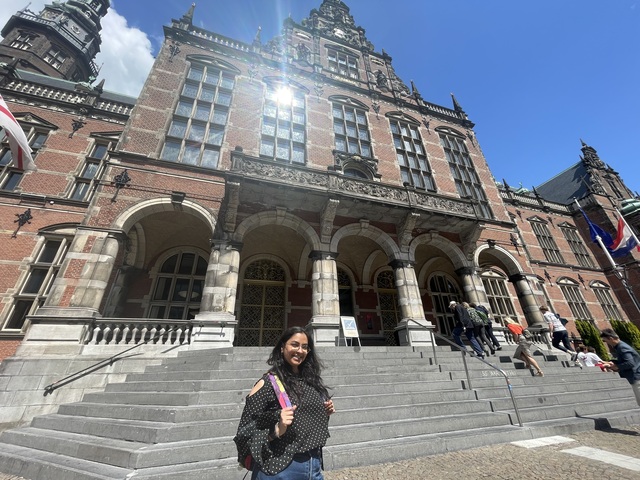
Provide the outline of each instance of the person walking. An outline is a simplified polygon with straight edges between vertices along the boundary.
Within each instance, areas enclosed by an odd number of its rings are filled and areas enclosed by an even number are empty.
[[[335,412],[335,408],[320,374],[322,365],[313,348],[313,340],[302,327],[292,327],[285,330],[273,349],[267,361],[271,368],[254,386],[248,396],[234,440],[237,446],[239,462],[252,471],[251,480],[322,480],[322,449],[329,435],[328,426],[329,416]]]
[[[491,341],[493,345],[495,350],[501,350],[502,348],[498,340],[493,332],[493,321],[490,317],[489,313],[486,307],[480,304],[475,307],[481,315],[481,318],[483,313],[486,318],[482,318],[485,322],[485,331],[487,338]]]
[[[568,333],[564,325],[560,319],[545,306],[541,306],[540,310],[543,314],[544,319],[548,326],[552,337],[552,346],[571,355],[571,361],[575,362],[577,358],[577,354],[570,345]]]
[[[467,307],[452,300],[449,305],[450,310],[453,312],[456,324],[460,324],[464,328],[464,332],[473,350],[478,357],[484,358],[484,351],[474,334],[474,326],[469,314]]]
[[[469,313],[471,317],[474,324],[474,333],[479,342],[487,346],[492,355],[495,355],[495,350],[493,344],[489,339],[486,333],[485,325],[490,322],[488,316],[482,311],[478,309],[475,303],[469,303],[470,312]]]
[[[514,354],[513,358],[523,361],[528,369],[535,368],[534,376],[544,376],[544,374],[536,360],[535,360],[531,351],[533,344],[530,337],[531,334],[527,335],[527,331],[520,325],[510,319],[506,319],[507,325],[507,329],[512,333],[514,340],[518,345]]]
[[[633,347],[622,341],[613,329],[603,329],[600,335],[603,341],[608,345],[615,357],[613,361],[607,362],[603,362],[606,368],[610,368],[614,371],[617,371],[621,378],[625,378],[631,385],[636,398],[636,402],[640,407],[640,355]]]

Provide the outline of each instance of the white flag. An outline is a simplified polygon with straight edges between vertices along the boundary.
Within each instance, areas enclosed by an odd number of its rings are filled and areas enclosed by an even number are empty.
[[[0,94],[0,126],[4,129],[9,141],[9,145],[12,153],[13,161],[13,166],[19,170],[24,171],[36,171],[36,166],[31,155],[31,149],[27,139],[22,128],[9,110],[7,105]]]

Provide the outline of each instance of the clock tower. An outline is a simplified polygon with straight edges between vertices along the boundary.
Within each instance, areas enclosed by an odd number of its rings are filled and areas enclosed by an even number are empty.
[[[40,13],[33,12],[27,7],[13,15],[1,31],[3,38],[0,42],[0,63],[13,64],[18,68],[57,78],[80,82],[94,80],[98,73],[94,58],[100,50],[101,19],[105,16],[110,5],[110,0],[69,0],[65,2],[55,1],[46,5]]]

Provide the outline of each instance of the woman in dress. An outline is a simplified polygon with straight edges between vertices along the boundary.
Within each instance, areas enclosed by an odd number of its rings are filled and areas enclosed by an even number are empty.
[[[513,334],[514,340],[518,345],[514,354],[513,358],[519,359],[525,363],[526,368],[530,369],[534,368],[535,370],[534,376],[544,376],[543,372],[534,358],[531,349],[533,343],[525,334],[525,330],[523,327],[512,320],[506,319],[507,326],[508,330]]]
[[[328,427],[329,416],[336,411],[320,374],[322,365],[313,348],[313,340],[302,327],[291,327],[284,332],[273,349],[267,361],[271,368],[255,385],[247,397],[235,440],[239,454],[239,461],[243,463],[247,455],[251,455],[251,480],[322,480],[322,448],[329,436]],[[280,389],[268,375],[281,382],[292,406],[283,408],[276,392]]]

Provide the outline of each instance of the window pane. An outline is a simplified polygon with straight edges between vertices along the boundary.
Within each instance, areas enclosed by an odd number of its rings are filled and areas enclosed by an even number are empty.
[[[84,200],[86,196],[90,186],[90,184],[85,182],[81,182],[76,184],[72,193],[71,198],[71,199],[80,201]]]
[[[272,157],[274,156],[274,141],[270,139],[262,139],[261,145],[260,148],[260,154]]]
[[[45,279],[49,269],[33,269],[30,273],[27,281],[23,289],[23,293],[27,293],[34,294],[38,293]]]
[[[161,273],[174,273],[177,263],[178,255],[176,254],[171,257],[164,262],[161,268]]]
[[[182,256],[178,272],[180,274],[191,274],[193,269],[196,257],[194,253],[186,253],[182,255]]]
[[[216,103],[219,104],[226,106],[230,106],[231,96],[229,93],[222,92],[218,92],[218,97]]]
[[[160,277],[157,284],[156,289],[154,296],[154,300],[169,300],[169,294],[171,286],[171,278]]]
[[[163,151],[161,158],[165,160],[173,161],[177,161],[179,157],[181,147],[180,143],[172,142],[166,142]]]
[[[211,85],[217,85],[219,81],[219,72],[215,71],[216,70],[209,69],[204,80],[204,83]]]
[[[200,152],[200,145],[186,145],[182,161],[182,163],[192,165],[197,165],[199,160]]]
[[[294,145],[293,148],[293,162],[301,164],[304,164],[304,146],[300,145]]]
[[[180,100],[176,109],[176,113],[177,115],[186,116],[190,116],[191,114],[192,106],[192,102],[181,100],[181,102]]]
[[[188,137],[188,140],[196,141],[198,142],[202,142],[204,141],[205,131],[205,126],[200,124],[192,124],[191,127]]]
[[[210,112],[210,107],[207,105],[205,105],[200,104],[196,107],[196,111],[194,117],[195,119],[204,121],[208,121]]]
[[[207,143],[219,146],[222,144],[224,134],[224,130],[222,129],[215,128],[211,128],[209,132]]]
[[[285,160],[289,160],[290,158],[289,142],[278,142],[277,147],[277,158]]]
[[[87,163],[86,163],[83,171],[81,175],[81,177],[86,179],[90,179],[94,178],[98,170],[99,164],[93,162],[89,162]]]
[[[182,95],[186,97],[192,98],[196,98],[198,90],[198,86],[197,85],[189,84],[185,84],[183,88],[183,90]]]
[[[176,281],[174,292],[172,297],[172,301],[185,301],[189,295],[189,289],[190,279],[178,278]]]
[[[203,69],[200,67],[196,67],[192,66],[189,71],[188,76],[188,78],[193,80],[200,81],[202,77],[203,73]]]
[[[219,108],[216,108],[213,117],[212,122],[216,124],[222,125],[226,125],[228,112]]]
[[[232,90],[234,86],[234,78],[230,76],[224,75],[223,74],[222,79],[220,86],[227,89]]]
[[[293,131],[293,140],[299,142],[304,142],[304,129],[296,128]]]
[[[184,138],[187,128],[187,122],[179,120],[173,120],[170,127],[169,131],[169,135],[175,137]]]
[[[30,144],[32,148],[32,149],[36,150],[42,147],[47,137],[47,134],[38,132],[36,132],[31,140]]]
[[[273,122],[266,119],[263,122],[262,133],[266,135],[273,136],[275,136],[276,127],[274,122]]]
[[[215,89],[209,88],[204,87],[201,92],[200,97],[200,99],[204,101],[213,103],[213,101],[215,97]]]
[[[12,329],[22,329],[24,322],[26,314],[27,315],[32,304],[32,301],[22,300],[15,303],[14,310],[5,328]]]
[[[218,164],[219,156],[219,151],[210,149],[205,149],[203,153],[202,161],[200,166],[207,168],[217,168]]]
[[[47,240],[38,258],[38,263],[46,263],[51,264],[54,260],[57,253],[62,243],[62,240]]]
[[[11,191],[15,190],[19,183],[21,179],[23,174],[20,172],[10,172],[8,175],[6,180],[2,187],[2,190]]]

